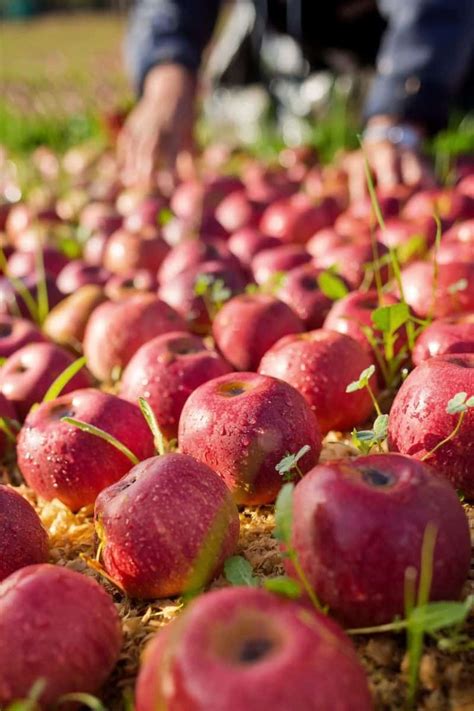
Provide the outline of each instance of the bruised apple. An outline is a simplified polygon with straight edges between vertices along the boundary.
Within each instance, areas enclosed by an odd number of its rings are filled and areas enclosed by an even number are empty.
[[[239,533],[239,520],[237,508],[228,489],[218,475],[207,466],[184,454],[171,453],[145,460],[132,469],[125,477],[102,492],[96,501],[95,512],[96,529],[102,544],[102,559],[106,571],[129,596],[141,598],[161,598],[198,590],[220,572],[227,557],[233,554],[237,544]]]
[[[178,440],[181,451],[208,465],[220,475],[232,491],[237,503],[256,504],[271,503],[282,486],[282,478],[275,468],[286,454],[298,452],[306,444],[311,448],[299,461],[301,471],[305,472],[317,462],[321,449],[321,436],[317,420],[303,397],[290,385],[280,380],[255,373],[229,373],[202,385],[193,392],[184,406],[179,423]]]

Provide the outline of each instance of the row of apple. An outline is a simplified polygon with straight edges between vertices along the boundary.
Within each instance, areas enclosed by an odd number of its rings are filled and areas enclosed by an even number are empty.
[[[345,625],[378,624],[404,612],[405,570],[419,569],[425,531],[434,521],[437,533],[432,562],[431,599],[458,599],[470,565],[469,533],[465,514],[448,479],[468,497],[474,496],[472,472],[474,361],[473,175],[465,175],[454,188],[411,193],[403,188],[378,194],[385,223],[372,240],[374,225],[370,202],[348,204],[347,182],[342,172],[310,166],[306,154],[291,153],[290,165],[275,171],[250,163],[239,179],[216,177],[181,184],[169,200],[118,189],[114,177],[98,197],[93,184],[78,187],[45,208],[24,203],[2,209],[5,233],[0,336],[3,450],[15,436],[15,420],[21,423],[16,449],[20,471],[31,488],[44,499],[58,498],[74,510],[93,503],[104,572],[128,595],[147,599],[200,590],[219,572],[238,544],[239,522],[236,504],[273,503],[282,485],[281,459],[298,452],[297,474],[305,475],[294,491],[288,574],[301,583],[301,569],[312,593]],[[137,709],[251,709],[255,707],[323,709],[370,709],[367,681],[344,634],[335,623],[301,603],[282,600],[264,591],[238,589],[206,594],[154,642],[145,659],[137,688]],[[12,488],[0,488],[4,551],[0,568],[0,702],[24,696],[37,679],[47,679],[41,697],[44,705],[71,691],[96,691],[114,666],[121,647],[116,611],[100,587],[85,577],[47,564],[47,538],[33,509]],[[350,462],[318,464],[323,436],[332,429],[347,431],[369,420],[378,391],[401,379],[411,362],[416,366],[397,392],[387,424],[389,448],[404,455],[373,455]],[[70,238],[65,229],[77,220],[86,239],[82,259],[66,260],[60,249]],[[405,244],[407,262],[398,285],[384,288],[391,271],[387,250]],[[74,361],[70,349],[83,349],[87,362],[52,398],[50,387]],[[389,319],[406,299],[407,310],[391,332],[373,314],[382,308]],[[154,455],[162,436],[178,439],[179,453]],[[152,412],[152,432],[136,403],[143,397]],[[117,395],[93,387],[95,382],[116,383]],[[437,240],[433,212],[439,213],[443,235]],[[396,380],[385,377],[395,362]],[[46,663],[48,650],[54,650],[54,664]],[[416,461],[427,458],[438,472]]]

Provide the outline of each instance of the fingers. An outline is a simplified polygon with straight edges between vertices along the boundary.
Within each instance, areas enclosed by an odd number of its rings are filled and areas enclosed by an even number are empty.
[[[367,181],[365,160],[366,158],[371,172],[377,187],[388,188],[401,184],[411,187],[432,187],[436,184],[433,172],[426,160],[417,151],[402,149],[388,142],[369,143],[364,146],[364,150],[356,151],[346,156],[343,162],[343,166],[347,172],[349,192],[352,200],[359,200],[367,195]]]

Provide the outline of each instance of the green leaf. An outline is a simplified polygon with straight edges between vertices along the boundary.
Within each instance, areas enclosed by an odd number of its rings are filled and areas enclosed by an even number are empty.
[[[71,425],[89,434],[91,434],[105,441],[114,447],[128,458],[134,466],[140,463],[136,455],[121,442],[112,435],[95,426],[80,420],[70,417],[62,417],[61,421]]]
[[[174,219],[174,213],[168,208],[163,208],[159,211],[158,215],[157,220],[159,226],[164,226]]]
[[[466,278],[461,278],[457,282],[451,283],[447,289],[447,290],[449,294],[453,295],[468,288],[468,282]]]
[[[290,546],[292,531],[294,484],[286,483],[280,491],[275,504],[275,523],[274,538]]]
[[[374,327],[383,332],[384,333],[393,334],[403,325],[408,321],[410,314],[408,305],[405,303],[399,303],[388,306],[383,306],[376,309],[372,312],[372,320]]]
[[[209,288],[213,282],[213,277],[207,274],[200,274],[196,278],[194,286],[194,294],[197,296],[203,296],[207,293]]]
[[[276,471],[280,474],[285,474],[289,472],[296,466],[298,462],[306,453],[310,451],[311,447],[309,445],[305,445],[295,454],[287,454],[275,467]]]
[[[86,357],[80,357],[64,369],[56,378],[50,386],[43,398],[43,402],[48,402],[55,399],[60,395],[64,388],[70,381],[86,364]]]
[[[221,279],[218,279],[213,282],[211,292],[211,301],[215,304],[222,304],[230,298],[232,294],[231,290],[225,286],[225,282]]]
[[[351,383],[346,387],[346,392],[349,393],[357,391],[362,389],[367,386],[370,379],[375,373],[375,366],[371,365],[363,371],[361,373],[358,380]]]
[[[466,404],[467,396],[467,392],[457,392],[448,402],[446,408],[446,412],[449,414],[457,414],[466,411],[467,407],[467,402]]]
[[[409,618],[409,623],[414,624],[424,629],[425,632],[430,634],[440,629],[457,625],[463,625],[474,605],[474,596],[470,595],[465,601],[461,602],[450,601],[446,602],[434,602],[413,608]]]
[[[159,454],[161,456],[165,454],[166,450],[165,440],[157,421],[154,413],[150,405],[146,399],[142,397],[139,397],[139,406],[143,416],[152,433],[156,450]]]
[[[340,277],[327,270],[318,275],[317,280],[318,286],[322,293],[330,299],[335,301],[345,296],[349,292],[343,280]]]
[[[296,599],[301,597],[302,591],[301,585],[295,580],[287,576],[281,576],[277,577],[265,579],[263,587],[267,590],[274,593],[291,599]]]
[[[374,431],[372,430],[362,430],[360,431],[356,431],[355,430],[354,435],[359,441],[364,442],[373,441],[374,439]]]
[[[244,556],[232,556],[225,561],[224,568],[224,573],[228,582],[235,586],[239,586],[258,587],[258,581],[253,574],[253,568]]]
[[[379,416],[374,420],[373,430],[376,441],[381,441],[386,439],[388,431],[389,419],[389,415],[385,414]]]

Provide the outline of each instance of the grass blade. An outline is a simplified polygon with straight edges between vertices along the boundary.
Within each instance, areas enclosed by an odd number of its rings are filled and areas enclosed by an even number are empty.
[[[64,388],[70,381],[86,364],[86,357],[80,357],[64,369],[53,382],[48,389],[43,399],[43,402],[48,402],[55,399],[60,395]]]
[[[105,441],[113,446],[130,460],[133,465],[137,465],[140,461],[136,455],[121,442],[112,435],[95,426],[80,420],[70,417],[64,417],[60,420],[85,432],[93,435]]]

